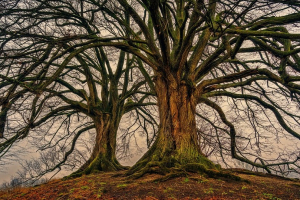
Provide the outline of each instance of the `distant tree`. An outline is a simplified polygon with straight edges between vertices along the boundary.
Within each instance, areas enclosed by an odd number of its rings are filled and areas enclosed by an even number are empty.
[[[300,78],[299,35],[300,5],[297,1],[241,0],[234,1],[226,0],[160,0],[150,1],[146,0],[136,1],[115,0],[111,1],[101,0],[64,0],[58,1],[32,0],[29,5],[27,1],[15,1],[2,3],[5,10],[1,12],[1,21],[4,25],[1,30],[3,69],[1,73],[3,78],[2,90],[7,90],[3,99],[1,117],[5,120],[11,104],[24,96],[22,90],[28,90],[36,95],[38,91],[54,90],[59,84],[56,78],[69,73],[64,73],[69,68],[78,68],[73,65],[68,67],[74,56],[83,67],[82,71],[88,84],[90,80],[98,80],[96,75],[87,76],[84,70],[88,69],[93,72],[99,67],[92,62],[91,56],[88,52],[92,49],[100,49],[96,53],[96,64],[101,61],[107,65],[105,57],[97,58],[98,53],[102,57],[101,50],[113,47],[121,50],[119,61],[127,52],[129,58],[137,58],[137,65],[149,87],[156,94],[159,118],[159,130],[155,141],[149,150],[127,173],[133,177],[138,177],[148,172],[157,172],[162,174],[173,173],[180,171],[200,171],[214,176],[222,174],[218,172],[219,167],[209,160],[202,151],[203,139],[220,153],[222,160],[226,162],[225,154],[268,172],[286,170],[299,173],[299,147],[295,146],[291,154],[286,144],[279,151],[278,159],[267,158],[273,151],[271,147],[266,145],[272,138],[279,143],[298,141],[300,120],[299,110]],[[75,89],[75,94],[85,102],[84,106],[77,102],[76,107],[84,108],[86,114],[99,110],[95,86],[87,84],[88,94]],[[36,83],[27,74],[34,73],[34,78],[45,77]],[[19,131],[14,137],[23,138],[27,133]],[[58,95],[62,101],[70,102],[66,95]],[[7,150],[6,142],[0,147]],[[40,67],[39,73],[35,72],[36,66]],[[205,130],[200,125],[211,127]],[[149,74],[154,74],[153,82]],[[107,159],[95,159],[102,162]],[[86,67],[91,63],[92,69]],[[26,70],[22,63],[27,64]],[[146,71],[148,66],[152,71]],[[104,110],[110,107],[100,107]],[[94,120],[95,126],[99,122]],[[28,124],[33,124],[29,119]],[[41,70],[46,69],[47,73]]]

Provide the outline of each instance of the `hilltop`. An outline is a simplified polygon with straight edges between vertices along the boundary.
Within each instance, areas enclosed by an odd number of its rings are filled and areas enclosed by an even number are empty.
[[[240,177],[245,181],[239,181],[211,178],[204,177],[198,174],[189,174],[185,177],[178,177],[161,182],[153,181],[161,176],[157,175],[148,175],[136,180],[128,180],[123,176],[125,171],[120,172],[102,173],[88,175],[73,179],[67,180],[57,179],[38,186],[27,188],[20,188],[8,189],[0,191],[0,199],[14,200],[29,199],[43,199],[47,200],[56,199],[110,199],[123,200],[144,199],[148,200],[175,199],[183,199],[187,200],[200,199],[270,199],[275,200],[284,199],[300,199],[300,181],[297,179],[288,179],[276,176],[259,173],[255,173],[243,170],[234,170],[235,175]]]

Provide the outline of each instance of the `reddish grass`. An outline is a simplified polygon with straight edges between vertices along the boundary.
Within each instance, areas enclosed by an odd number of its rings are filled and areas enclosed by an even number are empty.
[[[191,174],[187,177],[180,177],[162,182],[152,182],[161,176],[157,175],[148,175],[136,180],[128,180],[122,175],[126,172],[112,173],[102,173],[89,175],[74,179],[64,181],[60,180],[54,180],[36,187],[24,188],[17,188],[4,190],[0,191],[0,199],[15,200],[31,199],[29,200],[42,199],[48,200],[55,199],[88,199],[125,200],[160,200],[164,199],[169,200],[179,199],[184,200],[201,200],[199,199],[212,200],[239,199],[270,199],[275,200],[284,199],[300,200],[300,180],[290,180],[272,176],[268,176],[261,174],[246,174],[242,171],[234,173],[249,182],[207,178],[197,174]]]

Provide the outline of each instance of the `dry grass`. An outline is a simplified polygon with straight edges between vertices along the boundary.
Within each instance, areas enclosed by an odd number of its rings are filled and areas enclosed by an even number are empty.
[[[291,199],[293,200],[300,199],[300,180],[288,180],[273,176],[267,176],[260,174],[246,174],[240,171],[234,173],[244,179],[250,181],[250,183],[239,181],[207,178],[197,174],[189,174],[189,176],[176,178],[162,182],[152,182],[161,176],[157,175],[147,175],[137,180],[128,180],[122,175],[126,172],[112,173],[102,173],[85,176],[78,178],[64,181],[60,180],[54,180],[39,186],[27,188],[17,188],[0,191],[0,199],[18,200],[25,199],[43,199],[47,200],[54,199],[60,199],[64,200],[71,199],[115,199],[142,200],[182,199],[186,200],[205,199],[215,200],[218,199],[264,199],[281,200]]]

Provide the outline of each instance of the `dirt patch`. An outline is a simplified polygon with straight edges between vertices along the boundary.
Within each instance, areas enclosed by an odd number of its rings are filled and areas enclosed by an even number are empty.
[[[254,173],[248,174],[241,171],[233,173],[246,181],[238,181],[222,179],[209,178],[196,174],[191,173],[184,177],[175,178],[162,182],[153,181],[161,177],[158,175],[148,175],[136,180],[129,180],[123,176],[125,171],[116,173],[100,173],[64,181],[60,180],[54,180],[39,186],[28,188],[17,188],[0,191],[0,199],[13,199],[17,200],[26,199],[43,199],[47,200],[54,199],[99,199],[134,200],[144,199],[148,200],[181,199],[187,200],[202,199],[270,199],[275,200],[284,199],[300,200],[300,181],[284,179],[274,176],[266,176],[263,174],[256,174]]]

